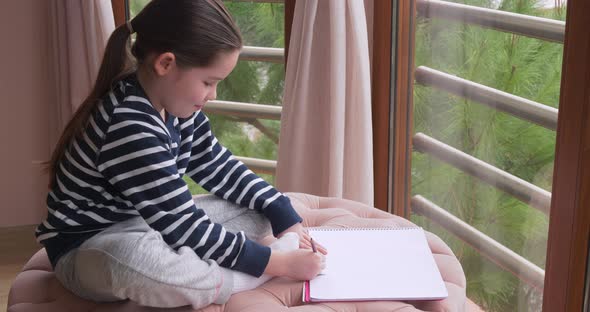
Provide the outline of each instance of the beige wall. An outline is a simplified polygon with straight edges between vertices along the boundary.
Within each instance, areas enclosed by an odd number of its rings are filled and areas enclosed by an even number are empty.
[[[47,66],[48,1],[30,0],[20,0],[16,1],[0,1],[0,87],[2,114],[0,114],[0,140],[2,144],[0,151],[0,227],[40,223],[45,214],[46,178],[41,171],[41,167],[33,162],[48,159],[50,149],[48,141],[50,104],[49,81]]]

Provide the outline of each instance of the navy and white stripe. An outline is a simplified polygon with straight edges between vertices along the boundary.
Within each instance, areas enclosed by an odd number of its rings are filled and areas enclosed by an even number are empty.
[[[168,116],[165,122],[153,107],[133,74],[119,83],[109,94],[105,95],[92,116],[84,134],[73,142],[60,163],[56,175],[57,185],[49,193],[47,199],[48,217],[37,229],[37,240],[46,246],[52,265],[56,264],[59,257],[110,225],[139,215],[154,229],[160,232],[167,243],[175,249],[185,246],[192,248],[203,260],[211,259],[223,266],[258,276],[263,273],[270,255],[270,249],[247,239],[243,233],[228,233],[221,225],[212,223],[203,210],[196,207],[187,186],[182,177],[185,173],[205,189],[220,197],[248,208],[260,211],[270,220],[274,234],[278,234],[301,220],[287,198],[248,169],[220,144],[212,133],[207,117],[200,111],[187,118]]]

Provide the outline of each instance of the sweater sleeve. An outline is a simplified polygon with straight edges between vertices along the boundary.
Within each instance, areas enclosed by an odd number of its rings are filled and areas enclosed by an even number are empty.
[[[272,186],[251,171],[240,161],[234,158],[231,152],[220,144],[213,134],[207,117],[202,113],[198,113],[195,119],[190,161],[186,173],[197,183],[210,192],[220,197],[233,202],[241,206],[260,211],[269,219],[275,236],[291,226],[303,220],[293,208],[289,198],[279,192]]]
[[[186,184],[179,175],[175,158],[170,151],[170,138],[165,127],[160,125],[153,115],[116,108],[103,143],[100,148],[97,163],[98,171],[109,181],[109,186],[129,200],[150,227],[161,233],[166,243],[176,250],[183,246],[191,247],[202,260],[215,260],[219,265],[256,276],[260,276],[268,263],[270,255],[270,249],[247,239],[243,232],[235,234],[227,231],[220,225],[212,222],[202,209],[196,207]]]

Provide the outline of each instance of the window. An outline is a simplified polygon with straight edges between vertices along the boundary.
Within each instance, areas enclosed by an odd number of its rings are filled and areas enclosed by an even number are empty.
[[[565,33],[566,8],[563,3],[524,1],[463,1],[459,3],[435,0],[390,2],[392,37],[388,38],[392,55],[391,104],[392,122],[389,184],[392,190],[388,198],[391,210],[406,216],[442,237],[459,257],[467,276],[468,296],[487,311],[555,311],[578,310],[582,307],[584,274],[586,268],[588,221],[584,207],[587,176],[582,173],[588,161],[582,161],[588,116],[579,115],[587,103],[583,95],[587,87],[588,62],[580,47],[587,43],[583,16],[580,12],[582,2],[568,1],[568,23],[575,22]],[[398,155],[406,155],[412,162],[406,161]],[[556,124],[558,103],[560,123]]]
[[[510,1],[480,1],[462,5],[443,1],[422,3],[418,0],[415,39],[414,127],[412,165],[412,220],[433,231],[450,244],[462,263],[468,280],[468,295],[487,311],[503,311],[515,309],[519,311],[537,311],[541,310],[556,136],[557,121],[563,48],[561,40],[555,41],[547,29],[554,24],[565,26],[548,19],[540,20],[539,25],[525,30],[542,38],[518,34],[518,28],[498,29],[503,12],[513,12],[513,24],[522,25],[533,15],[564,20],[566,11],[561,7],[541,6],[534,1],[523,1],[518,5]],[[471,24],[447,15],[451,9],[452,14],[465,17],[481,12]],[[498,22],[497,29],[485,27],[489,20]]]

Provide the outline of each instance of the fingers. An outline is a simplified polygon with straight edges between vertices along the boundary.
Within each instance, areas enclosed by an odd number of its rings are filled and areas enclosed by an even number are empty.
[[[311,239],[311,238],[307,231],[303,231],[303,232],[298,234],[300,234],[300,239],[303,240],[308,241],[308,243]]]
[[[318,243],[317,243],[314,241],[316,247],[319,252],[324,255],[328,255],[326,254],[328,253],[326,248],[322,245]]]
[[[326,256],[328,252],[326,248],[322,245],[316,241],[314,239],[314,244],[317,250],[318,251],[322,254]],[[312,249],[311,242],[312,241],[308,240],[301,239],[300,242],[300,248],[311,249]]]
[[[300,248],[307,248],[311,249],[311,238],[307,232],[303,232],[305,233],[300,233]]]
[[[303,239],[300,239],[299,244],[300,248],[308,249],[312,249],[310,241],[307,241]]]

